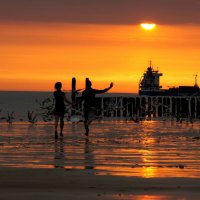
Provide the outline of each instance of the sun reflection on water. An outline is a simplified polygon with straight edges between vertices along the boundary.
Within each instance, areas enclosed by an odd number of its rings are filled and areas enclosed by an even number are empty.
[[[116,200],[120,199],[133,200],[169,200],[176,199],[174,198],[170,195],[114,195],[113,194],[112,199]],[[180,197],[176,200],[187,200],[184,198],[180,198]]]
[[[199,167],[200,163],[200,131],[200,123],[197,123],[192,126],[184,125],[173,125],[169,122],[161,122],[149,121],[138,124],[131,122],[109,122],[93,123],[91,127],[91,134],[89,138],[84,137],[84,130],[82,124],[66,124],[65,128],[64,139],[54,140],[53,135],[53,125],[49,126],[43,125],[36,126],[18,125],[0,125],[1,132],[0,135],[1,139],[0,146],[0,167],[14,167],[37,168],[62,168],[68,170],[90,170],[90,173],[98,175],[133,176],[149,178],[158,177],[196,177],[200,178],[200,171]]]

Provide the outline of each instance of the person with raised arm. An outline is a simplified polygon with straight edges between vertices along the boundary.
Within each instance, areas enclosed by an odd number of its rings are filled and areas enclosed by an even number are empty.
[[[92,83],[87,77],[86,82],[86,87],[82,94],[80,101],[84,101],[83,108],[84,106],[84,111],[83,109],[84,115],[84,119],[85,135],[88,136],[89,136],[89,126],[94,118],[95,118],[96,104],[95,99],[95,95],[97,94],[104,93],[108,91],[113,87],[113,82],[112,84],[111,82],[109,87],[102,90],[93,89],[92,87]]]

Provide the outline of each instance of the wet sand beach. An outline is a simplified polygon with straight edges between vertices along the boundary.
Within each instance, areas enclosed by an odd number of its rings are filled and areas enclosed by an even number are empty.
[[[129,121],[101,121],[92,123],[90,138],[85,137],[82,123],[76,124],[66,123],[64,130],[64,137],[54,141],[53,132],[53,126],[50,124],[0,124],[1,133],[0,134],[0,190],[1,192],[0,199],[53,199],[57,198],[78,199],[142,199],[146,200],[151,199],[199,199],[200,192],[200,172],[199,168],[200,164],[200,123],[196,121],[193,125],[187,122],[182,123],[158,121],[147,121],[136,123]]]

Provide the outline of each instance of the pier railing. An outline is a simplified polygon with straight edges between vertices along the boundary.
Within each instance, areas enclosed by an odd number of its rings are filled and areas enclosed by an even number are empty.
[[[185,119],[191,120],[200,118],[200,96],[131,96],[129,97],[118,96],[114,97],[96,97],[96,115],[100,117],[113,117],[120,118],[118,117],[136,120],[157,118],[170,119],[180,120]],[[78,108],[79,111],[83,109],[83,105]]]

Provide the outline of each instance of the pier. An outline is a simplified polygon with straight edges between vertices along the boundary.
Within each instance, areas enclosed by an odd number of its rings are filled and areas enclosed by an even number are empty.
[[[140,120],[144,119],[146,120],[156,118],[168,119],[173,120],[177,120],[177,121],[185,119],[189,120],[198,119],[200,118],[200,96],[141,96],[137,96],[131,95],[127,97],[121,96],[110,97],[108,96],[101,96],[96,98],[96,116],[100,118],[106,117],[121,118],[131,119],[136,120]],[[77,109],[79,113],[83,110],[83,106],[81,104]]]
[[[164,120],[174,120],[179,121],[186,120],[191,122],[195,119],[200,119],[200,94],[195,90],[200,89],[196,86],[194,91],[190,89],[189,91],[194,93],[185,95],[180,91],[180,95],[166,95],[169,93],[167,92],[163,95],[165,93],[159,91],[159,78],[160,74],[155,70],[155,74],[157,82],[155,83],[157,88],[156,93],[150,92],[155,95],[136,95],[132,94],[127,95],[101,94],[96,97],[96,115],[99,119],[108,117],[126,119],[131,119],[135,121],[148,120],[157,118],[161,118]],[[75,105],[80,96],[77,96],[76,89],[76,80],[74,77],[72,80],[72,101]],[[71,115],[81,115],[83,111],[83,104],[81,105],[73,106],[71,110]],[[155,94],[160,92],[160,94],[156,96]],[[147,69],[151,71],[151,67]]]

